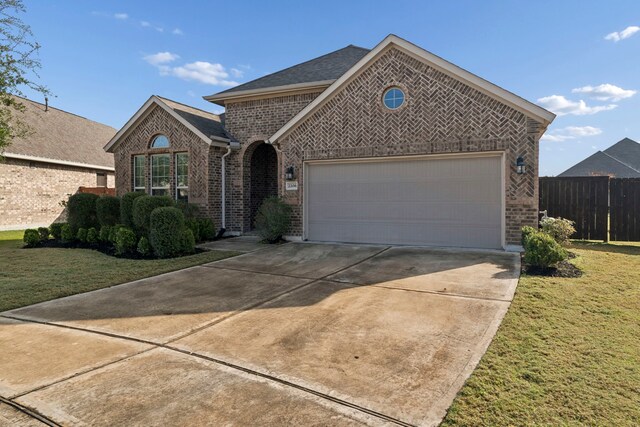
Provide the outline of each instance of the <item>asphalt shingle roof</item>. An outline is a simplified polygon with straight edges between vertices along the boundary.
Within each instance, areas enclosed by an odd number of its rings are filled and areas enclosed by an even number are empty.
[[[25,106],[24,112],[14,112],[13,114],[29,126],[31,131],[25,138],[15,138],[3,153],[7,155],[13,154],[100,166],[114,168],[113,155],[104,151],[103,146],[117,133],[114,128],[50,106],[45,112],[45,105],[31,100],[20,98],[20,102]]]
[[[218,115],[167,99],[158,96],[159,99],[206,136],[215,136],[224,138],[228,138],[223,126],[222,118]]]
[[[317,82],[337,79],[352,67],[369,52],[369,49],[358,47],[350,44],[349,46],[302,63],[282,70],[218,93],[215,95],[230,94],[236,92],[250,90],[263,89],[294,84]]]
[[[640,169],[633,168],[632,164],[640,164],[640,144],[628,138],[626,138],[605,150],[597,152],[558,175],[560,177],[583,176],[610,176],[620,178],[635,178],[640,177]]]

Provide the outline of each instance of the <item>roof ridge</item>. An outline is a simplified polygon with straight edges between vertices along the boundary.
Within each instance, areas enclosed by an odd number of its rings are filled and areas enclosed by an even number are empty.
[[[639,172],[640,174],[640,170],[635,169],[634,167],[609,154],[605,151],[599,150],[598,152],[602,153],[603,154],[617,162],[623,165],[636,172]]]
[[[291,69],[320,59],[351,47],[363,50],[369,51],[370,49],[365,48],[353,45],[350,44],[344,47],[310,59],[290,66],[273,72],[257,78],[233,87],[226,90],[218,93],[219,94],[225,93],[233,89],[235,89],[248,83],[257,81],[274,75]]]
[[[53,109],[61,112],[67,114],[101,125],[112,129],[117,131],[117,129],[111,126],[97,121],[80,115],[75,113],[64,110],[53,106],[48,103],[46,104],[30,99],[26,97],[13,94],[10,95],[21,99],[27,101],[40,105],[48,109]]]
[[[160,99],[176,103],[177,104],[191,108],[205,113],[208,114],[219,117],[221,115],[211,112],[207,111],[203,109],[186,104],[182,102],[176,101],[172,99],[168,98],[158,95],[153,95]]]

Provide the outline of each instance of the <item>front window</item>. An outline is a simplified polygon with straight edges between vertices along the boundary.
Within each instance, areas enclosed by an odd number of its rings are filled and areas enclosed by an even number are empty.
[[[151,155],[151,195],[169,195],[170,177],[170,155],[168,154]]]
[[[167,148],[170,146],[169,139],[164,135],[160,134],[160,135],[155,136],[152,142],[151,147],[154,148]]]
[[[145,155],[138,155],[133,157],[133,191],[145,191]]]
[[[176,200],[180,200],[188,203],[188,153],[177,153],[175,156],[176,185]]]

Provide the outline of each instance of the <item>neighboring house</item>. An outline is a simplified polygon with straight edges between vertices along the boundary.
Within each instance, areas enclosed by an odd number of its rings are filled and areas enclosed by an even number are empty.
[[[520,227],[538,223],[538,141],[555,116],[551,113],[392,34],[371,50],[351,46],[204,98],[226,109],[224,117],[197,110],[153,95],[104,148],[115,155],[117,193],[140,190],[155,194],[167,194],[196,204],[230,234],[251,232],[258,207],[266,196],[279,195],[293,208],[290,238],[318,241],[499,248],[520,244]]]
[[[1,155],[5,158],[0,161],[0,229],[18,229],[48,225],[57,220],[62,220],[64,209],[61,202],[66,200],[70,194],[76,193],[80,187],[114,187],[114,173],[113,156],[102,149],[105,143],[109,141],[116,132],[113,128],[49,106],[26,99],[19,99],[25,107],[24,113],[14,112],[30,129],[29,136],[14,139]]]
[[[560,177],[604,176],[620,178],[640,178],[640,143],[625,137],[624,139],[605,150],[597,152],[558,175]]]

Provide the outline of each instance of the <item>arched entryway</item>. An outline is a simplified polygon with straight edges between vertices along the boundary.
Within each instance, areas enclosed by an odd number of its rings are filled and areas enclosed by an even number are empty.
[[[245,195],[245,214],[245,230],[250,230],[254,229],[254,223],[257,212],[262,202],[266,197],[278,195],[278,163],[277,154],[273,146],[262,142],[256,144],[252,151],[247,152],[246,155],[249,159],[248,169],[248,178],[246,173],[244,178],[249,180],[248,199]],[[245,191],[248,189],[245,185]]]

